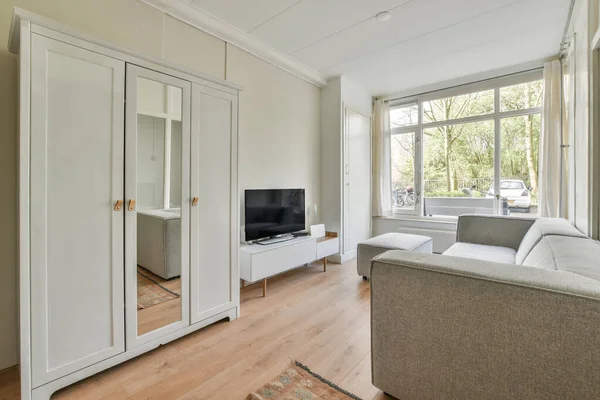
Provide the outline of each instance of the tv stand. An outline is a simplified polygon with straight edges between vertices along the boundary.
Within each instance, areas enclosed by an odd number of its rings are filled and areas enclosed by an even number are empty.
[[[286,242],[294,239],[294,236],[290,235],[287,235],[283,236],[275,237],[263,239],[253,242],[256,244],[264,246],[279,243]]]
[[[253,283],[263,281],[263,296],[266,296],[266,282],[268,278],[309,263],[322,259],[325,273],[327,268],[327,257],[339,252],[339,240],[337,233],[327,232],[325,237],[319,238],[308,236],[287,238],[283,241],[272,243],[268,246],[253,244],[241,244],[240,249],[240,277],[244,282]]]

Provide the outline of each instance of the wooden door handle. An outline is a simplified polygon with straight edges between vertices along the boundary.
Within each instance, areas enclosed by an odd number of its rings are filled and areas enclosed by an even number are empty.
[[[123,200],[118,200],[115,202],[114,209],[116,211],[120,211],[121,209],[123,204]]]
[[[192,206],[195,206],[193,207],[197,206],[199,199],[198,197],[193,197],[192,202]]]
[[[128,203],[128,209],[129,211],[133,211],[135,208],[136,200],[130,199]]]

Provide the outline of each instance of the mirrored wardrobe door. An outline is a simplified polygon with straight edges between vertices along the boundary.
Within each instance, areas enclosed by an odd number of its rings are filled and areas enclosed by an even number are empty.
[[[191,86],[189,82],[151,70],[128,64],[126,79],[126,123],[125,202],[126,316],[127,348],[130,349],[181,329],[189,324],[189,215],[191,203],[189,190],[190,152],[190,106]]]

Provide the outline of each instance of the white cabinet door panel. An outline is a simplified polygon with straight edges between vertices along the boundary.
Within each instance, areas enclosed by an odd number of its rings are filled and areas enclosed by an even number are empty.
[[[126,124],[125,196],[126,200],[125,233],[125,266],[126,316],[126,349],[130,350],[189,326],[189,211],[191,204],[189,189],[190,155],[190,110],[191,82],[132,64],[127,64],[126,73],[127,78],[126,89],[127,93]],[[171,190],[164,190],[164,186],[170,186],[173,192],[180,200],[180,210],[179,227],[168,236],[181,247],[176,250],[179,254],[180,301],[161,313],[141,315],[144,311],[138,309],[138,266],[143,268],[145,264],[138,262],[143,258],[138,256],[144,242],[138,243],[138,213],[147,202],[141,200],[143,195],[141,182],[147,179],[150,165],[157,164],[157,157],[162,157],[162,162],[158,161],[158,175],[161,182],[156,198],[160,198],[159,209],[166,208],[170,205],[166,197],[162,197],[164,192],[171,194]],[[175,167],[181,171],[177,179],[170,180],[174,176],[164,168],[171,163],[167,160],[174,154],[168,150],[173,142],[170,138],[169,119],[162,121],[164,128],[169,134],[164,134],[160,148],[152,140],[150,150],[161,148],[163,154],[139,151],[144,148],[139,146],[141,138],[137,119],[145,110],[144,106],[155,101],[147,96],[160,96],[168,89],[172,91],[173,95],[179,97],[181,125],[178,145],[180,153],[179,160],[168,168]],[[159,252],[145,254],[146,261],[153,257],[167,257],[167,253]],[[129,199],[137,202],[131,211],[127,207]],[[139,327],[151,325],[153,329],[145,331]],[[152,92],[148,87],[163,88]],[[155,158],[150,158],[148,154],[155,154]]]
[[[40,36],[32,35],[31,150],[31,207],[30,211],[31,271],[32,379],[35,387],[124,351],[123,238],[123,211],[113,211],[113,202],[123,199],[124,137],[123,129],[124,107],[124,62]]]
[[[236,216],[238,212],[237,199],[236,159],[233,142],[236,138],[237,108],[237,100],[235,96],[199,85],[192,85],[192,145],[191,178],[192,196],[199,198],[197,206],[191,208],[191,260],[190,264],[191,292],[191,323],[200,321],[223,309],[234,306],[236,298],[240,293],[233,290],[233,282],[238,281],[237,251],[239,236],[233,227],[238,224]]]

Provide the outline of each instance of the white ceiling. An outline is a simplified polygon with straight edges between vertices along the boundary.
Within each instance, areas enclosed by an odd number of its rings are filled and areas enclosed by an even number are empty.
[[[328,77],[342,74],[359,83],[376,96],[406,91],[411,89],[549,58],[557,54],[567,17],[570,0],[190,0],[193,6],[243,31]],[[380,11],[389,11],[393,17],[384,23],[373,18]]]

